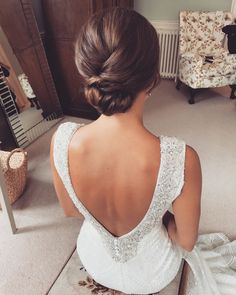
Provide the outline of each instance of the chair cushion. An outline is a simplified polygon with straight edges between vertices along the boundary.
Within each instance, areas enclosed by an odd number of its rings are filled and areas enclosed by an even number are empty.
[[[233,23],[233,17],[231,13],[220,11],[213,12],[195,11],[196,12],[188,11],[182,11],[180,14],[180,53],[187,52],[185,51],[197,52],[201,54],[210,54],[216,51],[222,47],[225,35],[222,31],[222,28],[226,25]]]

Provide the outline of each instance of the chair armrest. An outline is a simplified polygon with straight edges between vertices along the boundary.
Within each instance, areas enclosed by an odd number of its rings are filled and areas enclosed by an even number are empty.
[[[200,81],[201,77],[201,72],[204,60],[204,57],[196,53],[192,52],[184,52],[179,55],[179,73],[178,75],[180,80],[193,88],[198,88],[198,81]]]

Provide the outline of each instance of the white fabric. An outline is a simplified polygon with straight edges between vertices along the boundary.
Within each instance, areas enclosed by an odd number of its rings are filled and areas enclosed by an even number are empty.
[[[130,232],[117,238],[105,229],[87,210],[76,195],[71,182],[68,169],[68,145],[74,133],[79,127],[85,125],[67,122],[62,124],[57,128],[54,144],[54,160],[55,166],[73,202],[80,212],[84,215],[85,219],[78,237],[77,244],[78,254],[85,268],[95,281],[110,288],[129,294],[148,294],[158,292],[168,285],[175,278],[183,258],[187,261],[191,269],[187,287],[187,295],[236,295],[236,241],[230,242],[224,234],[219,233],[200,235],[197,243],[192,252],[187,252],[169,239],[166,229],[162,224],[162,218],[166,211],[170,208],[173,201],[180,193],[184,183],[185,141],[172,136],[160,135],[161,149],[161,159],[159,171],[152,201],[148,210],[141,222]]]

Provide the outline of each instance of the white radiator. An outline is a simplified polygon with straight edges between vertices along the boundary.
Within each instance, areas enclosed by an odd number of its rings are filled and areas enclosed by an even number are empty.
[[[159,37],[160,57],[160,74],[162,78],[175,78],[178,68],[178,47],[179,33],[178,24],[177,22],[159,21],[152,21],[153,26],[156,28]]]

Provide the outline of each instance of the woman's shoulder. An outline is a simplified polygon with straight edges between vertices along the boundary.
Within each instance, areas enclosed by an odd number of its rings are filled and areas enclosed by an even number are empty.
[[[174,144],[175,143],[185,143],[185,140],[180,136],[165,134],[161,134],[160,137],[161,137],[166,141]]]
[[[55,131],[52,136],[53,140],[55,137],[60,138],[64,138],[70,137],[71,132],[72,133],[80,127],[86,125],[82,123],[80,123],[69,121],[65,122],[63,122],[58,125]]]
[[[190,163],[199,161],[199,157],[198,153],[194,147],[186,143],[186,140],[180,136],[170,135],[163,135],[163,134],[159,136],[162,138],[163,145],[169,150],[174,149],[181,151],[182,150],[183,151],[185,155],[186,161],[190,162]]]
[[[162,145],[163,150],[167,150],[166,151],[171,153],[177,151],[175,152],[180,152],[183,151],[184,153],[187,147],[188,146],[183,138],[179,136],[171,135],[161,134],[160,137]]]
[[[65,121],[67,122],[63,122],[59,124],[56,131],[59,130],[65,130],[69,128],[73,128],[82,126],[86,125],[84,123],[80,123],[69,121]]]
[[[51,140],[51,146],[54,146],[55,142],[60,146],[65,145],[66,145],[68,139],[69,141],[70,139],[71,134],[81,126],[85,125],[79,123],[68,121],[67,122],[63,122],[58,125],[56,129],[52,135]]]

